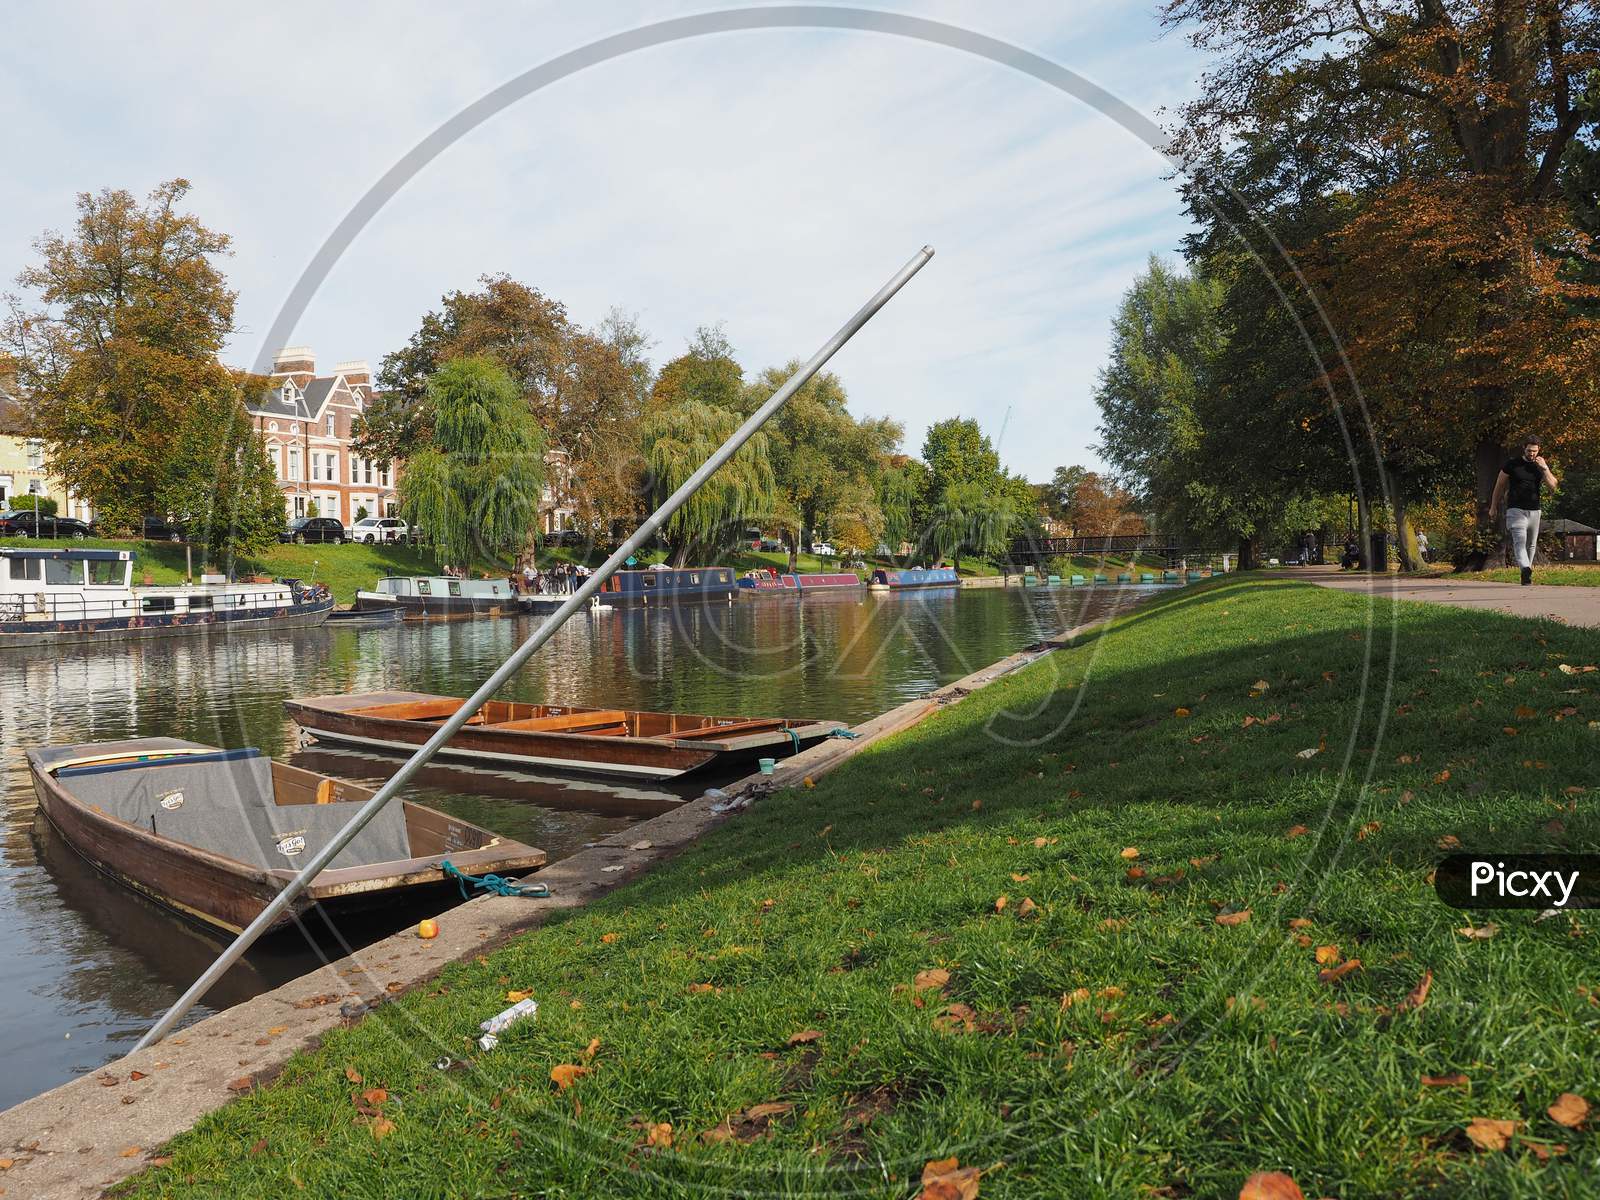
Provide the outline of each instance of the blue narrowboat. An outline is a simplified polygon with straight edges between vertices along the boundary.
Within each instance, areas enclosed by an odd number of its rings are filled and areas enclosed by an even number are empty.
[[[692,567],[691,568],[618,571],[607,580],[597,598],[600,605],[619,606],[645,606],[680,603],[699,603],[734,600],[739,590],[731,567]]]
[[[955,570],[950,568],[924,568],[922,569],[886,570],[880,569],[873,572],[870,586],[874,590],[888,590],[893,591],[920,588],[959,586],[959,579]]]
[[[860,577],[853,572],[825,574],[788,574],[776,575],[766,572],[754,571],[738,578],[738,585],[745,594],[754,596],[858,589],[864,586]]]

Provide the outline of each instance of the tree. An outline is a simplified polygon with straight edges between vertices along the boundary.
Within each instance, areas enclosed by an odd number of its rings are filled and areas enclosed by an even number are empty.
[[[1000,461],[987,436],[983,434],[976,420],[969,418],[951,418],[931,425],[925,437],[922,458],[930,472],[933,494],[941,496],[950,485],[961,483],[990,484],[1000,476]]]
[[[1145,533],[1145,520],[1137,513],[1135,497],[1108,478],[1081,466],[1057,467],[1050,484],[1044,485],[1043,506],[1052,519],[1066,526],[1069,536],[1131,534]]]
[[[712,407],[739,410],[744,404],[744,372],[735,358],[733,349],[720,325],[699,327],[684,354],[666,363],[657,375],[651,394],[650,408],[656,411],[688,400]]]
[[[662,532],[672,550],[672,565],[713,562],[745,526],[765,521],[778,504],[766,433],[757,433],[670,518]],[[648,467],[647,488],[652,509],[678,489],[743,422],[739,412],[688,399],[651,412],[643,426],[642,451]]]
[[[276,474],[244,404],[246,389],[265,390],[267,380],[232,372],[218,379],[214,386],[191,397],[176,437],[167,472],[154,495],[151,511],[175,518],[187,527],[189,539],[203,544],[206,560],[231,569],[236,560],[254,558],[275,543],[284,521],[284,506]]]
[[[928,469],[922,461],[895,454],[880,472],[877,481],[877,503],[883,523],[881,536],[891,555],[899,556],[902,546],[914,542],[923,524],[922,518],[929,487]]]
[[[1348,304],[1355,329],[1340,331],[1345,347],[1382,394],[1391,423],[1377,428],[1380,458],[1413,443],[1404,427],[1420,416],[1436,416],[1471,455],[1479,530],[1489,538],[1488,498],[1508,440],[1526,424],[1550,425],[1552,438],[1594,436],[1586,421],[1574,430],[1566,418],[1593,411],[1600,337],[1563,265],[1588,253],[1560,189],[1565,160],[1595,112],[1581,91],[1600,54],[1600,14],[1579,0],[1521,4],[1433,0],[1169,0],[1166,23],[1190,27],[1195,44],[1219,55],[1198,99],[1184,108],[1176,146],[1194,165],[1234,161],[1253,141],[1283,150],[1293,134],[1340,169],[1321,190],[1345,197],[1350,227],[1334,242],[1300,242],[1326,256],[1336,322]],[[1298,172],[1285,170],[1253,176],[1271,198],[1302,190]],[[1388,292],[1367,270],[1384,263],[1403,278],[1400,293]],[[1414,395],[1410,385],[1422,377],[1439,378],[1441,396],[1429,403]],[[1384,254],[1397,248],[1408,253],[1398,264]]]
[[[532,540],[544,476],[544,435],[511,377],[499,364],[483,356],[449,360],[430,380],[426,396],[434,426],[428,446],[410,457],[399,484],[400,507],[407,520],[426,529],[443,559],[471,567],[480,556],[494,560],[516,552]]]
[[[154,508],[195,397],[227,390],[229,378],[216,359],[232,329],[235,297],[215,261],[228,253],[229,239],[180,209],[191,185],[176,178],[157,187],[142,206],[124,189],[79,194],[73,234],[47,233],[33,243],[40,260],[17,275],[18,285],[36,299],[34,308],[12,296],[0,337],[8,367],[31,406],[35,433],[46,445],[52,473],[113,524],[129,524]]]
[[[1009,534],[1016,517],[1011,496],[987,488],[980,480],[950,483],[944,490],[934,511],[931,532],[932,541],[939,556],[952,556],[955,569],[959,572],[961,555],[964,549],[986,557],[998,557],[1009,547]]]

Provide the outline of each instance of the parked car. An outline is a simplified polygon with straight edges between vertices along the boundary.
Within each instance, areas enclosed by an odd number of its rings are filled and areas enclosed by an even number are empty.
[[[368,516],[356,522],[349,530],[349,536],[352,541],[366,543],[406,541],[408,528],[406,521],[391,517],[372,517]]]
[[[759,541],[759,550],[765,552],[781,552],[784,548],[783,542],[779,538],[762,536]]]
[[[80,539],[88,537],[91,532],[89,525],[75,518],[43,514],[30,509],[0,513],[0,537],[31,537]]]
[[[296,544],[321,543],[342,544],[347,538],[345,527],[338,519],[329,517],[301,517],[292,521],[279,536],[279,542]]]
[[[837,552],[831,544],[826,542],[814,543],[810,551],[817,557],[831,557],[835,556]]]
[[[154,515],[145,516],[135,530],[135,535],[147,541],[169,541],[178,542],[184,540],[187,535],[186,527],[180,522]]]

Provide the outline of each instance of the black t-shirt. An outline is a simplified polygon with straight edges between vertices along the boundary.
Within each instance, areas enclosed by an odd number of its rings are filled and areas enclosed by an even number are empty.
[[[1540,510],[1540,493],[1544,470],[1536,463],[1520,457],[1506,461],[1502,469],[1509,479],[1507,495],[1507,507],[1531,511]]]

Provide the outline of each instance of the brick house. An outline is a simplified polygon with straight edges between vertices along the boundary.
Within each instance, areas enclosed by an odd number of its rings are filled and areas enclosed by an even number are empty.
[[[388,516],[395,512],[397,473],[394,463],[370,461],[355,454],[351,447],[355,422],[375,396],[369,364],[358,361],[337,364],[330,375],[317,375],[314,353],[306,347],[282,349],[275,357],[270,390],[246,402],[280,482],[288,519],[304,516],[314,502],[317,515],[336,517],[349,527],[363,516]]]

